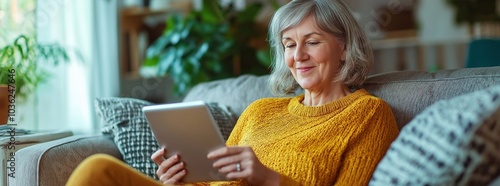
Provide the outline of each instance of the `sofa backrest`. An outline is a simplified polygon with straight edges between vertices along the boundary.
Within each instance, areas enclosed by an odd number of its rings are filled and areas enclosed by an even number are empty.
[[[231,110],[239,116],[248,105],[259,98],[268,97],[273,97],[273,96],[268,87],[268,75],[261,76],[249,75],[242,75],[235,78],[231,78],[198,84],[191,89],[182,101],[191,101],[202,100],[206,102],[217,102],[229,106]]]
[[[365,88],[372,94],[385,100],[390,106],[396,118],[399,128],[403,127],[419,113],[436,101],[444,99],[449,99],[456,96],[483,89],[491,86],[500,84],[500,67],[490,67],[486,68],[467,68],[451,70],[444,70],[432,73],[420,71],[403,71],[379,74],[369,77],[365,83]]]
[[[426,107],[439,100],[446,99],[477,90],[483,89],[490,86],[500,84],[500,67],[488,67],[486,68],[474,68],[438,71],[433,73],[420,71],[400,71],[374,75],[369,77],[365,83],[365,88],[372,94],[385,100],[390,106],[396,118],[398,124],[401,129],[405,125]],[[228,106],[239,116],[250,103],[260,98],[273,96],[268,87],[267,76],[242,75],[238,77],[203,83],[197,85],[191,89],[184,99],[184,101],[188,101],[203,100],[207,102],[217,102]]]

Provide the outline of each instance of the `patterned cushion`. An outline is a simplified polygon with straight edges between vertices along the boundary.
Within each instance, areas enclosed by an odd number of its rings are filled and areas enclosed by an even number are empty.
[[[489,88],[453,98],[449,100],[438,101],[426,109],[401,130],[400,135],[391,145],[387,153],[377,167],[369,184],[384,186],[393,185],[486,185],[500,174],[500,86],[494,86]]]
[[[157,178],[155,174],[157,167],[150,158],[151,154],[155,152],[159,148],[157,143],[142,111],[142,107],[153,104],[146,101],[130,98],[95,98],[95,108],[103,123],[102,132],[113,135],[114,140],[123,157],[124,161],[131,166],[151,177]],[[207,103],[225,139],[228,137],[236,122],[236,116],[230,111],[228,107],[214,103]]]

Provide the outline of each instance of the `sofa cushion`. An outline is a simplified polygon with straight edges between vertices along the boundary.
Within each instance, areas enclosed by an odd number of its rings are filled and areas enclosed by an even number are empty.
[[[155,174],[157,167],[150,157],[155,151],[159,149],[158,145],[143,113],[142,108],[148,105],[152,105],[152,103],[146,101],[130,98],[97,98],[95,101],[95,108],[98,114],[104,123],[102,129],[102,133],[111,133],[116,144],[122,155],[125,162],[131,166],[153,178],[157,178]],[[207,103],[225,139],[228,137],[236,122],[236,116],[232,113],[228,107],[215,103]]]
[[[248,75],[242,75],[238,77],[209,82],[201,83],[192,88],[185,97],[184,101],[204,100],[206,102],[216,102],[230,107],[234,113],[236,113],[238,117],[248,105],[259,98],[268,97],[272,97],[273,95],[270,91],[267,81],[269,76],[267,75],[262,76]]]
[[[447,100],[438,101],[418,115],[406,126],[402,130],[398,137],[391,145],[387,153],[377,167],[369,185],[486,185],[500,175],[500,85],[482,90]]]
[[[445,70],[435,72],[413,71],[402,71],[380,74],[371,76],[366,80],[365,85],[366,90],[372,94],[385,100],[390,106],[395,116],[400,129],[410,121],[415,116],[433,103],[443,99],[449,99],[460,95],[479,90],[495,85],[500,85],[500,67],[490,67],[488,68],[473,68],[467,69]]]

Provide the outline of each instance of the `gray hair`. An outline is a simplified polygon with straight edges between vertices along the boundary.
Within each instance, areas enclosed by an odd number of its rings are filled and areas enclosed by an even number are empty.
[[[293,94],[300,86],[295,80],[285,62],[284,55],[285,48],[282,43],[282,32],[299,24],[308,16],[312,16],[320,29],[331,34],[344,43],[346,55],[346,59],[338,73],[333,81],[340,81],[351,89],[358,89],[363,83],[371,69],[373,62],[373,53],[368,38],[353,16],[351,11],[347,5],[341,0],[294,0],[289,3],[279,8],[275,13],[269,25],[269,42],[272,49],[272,57],[273,61],[272,68],[272,73],[269,80],[272,92],[277,95]]]

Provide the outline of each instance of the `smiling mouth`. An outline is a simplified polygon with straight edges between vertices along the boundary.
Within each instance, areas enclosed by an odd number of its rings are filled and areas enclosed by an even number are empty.
[[[305,72],[309,71],[315,67],[301,67],[296,69],[298,70],[296,71],[301,72]]]

